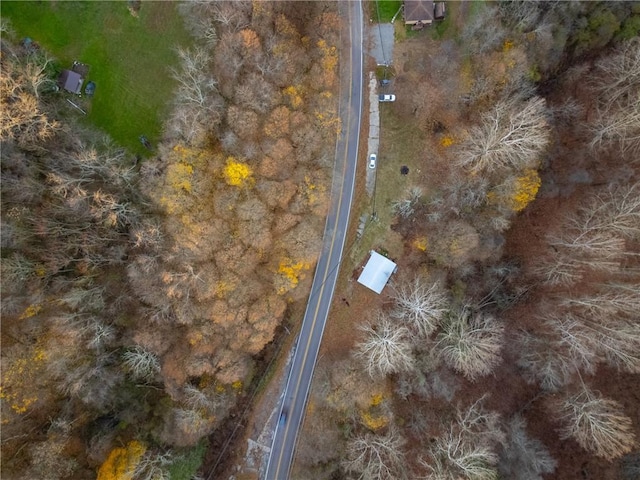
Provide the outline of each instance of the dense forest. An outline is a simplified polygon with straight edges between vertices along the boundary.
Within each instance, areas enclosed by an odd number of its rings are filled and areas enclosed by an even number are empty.
[[[67,112],[65,94],[52,88],[59,70],[45,48],[25,48],[11,32],[11,24],[3,20],[1,89],[2,193],[2,478],[83,478],[190,479],[199,467],[209,435],[225,436],[225,421],[263,371],[260,355],[293,304],[304,302],[319,249],[330,184],[333,146],[340,127],[337,115],[337,47],[340,23],[334,3],[320,2],[188,2],[175,22],[185,22],[194,36],[194,47],[178,49],[179,65],[169,65],[178,84],[163,138],[151,158],[135,157]]]
[[[598,2],[501,2],[494,4],[454,4],[447,23],[419,33],[396,32],[393,69],[388,72],[398,100],[381,115],[381,159],[397,156],[407,138],[416,143],[414,168],[427,173],[411,178],[389,203],[375,207],[391,209],[395,218],[385,237],[373,245],[397,261],[399,270],[381,297],[354,288],[333,314],[354,331],[354,338],[335,347],[326,343],[317,369],[293,478],[412,479],[636,479],[640,474],[640,316],[640,184],[640,72],[639,9],[637,4]],[[326,335],[337,340],[340,334],[329,327]],[[411,162],[405,156],[392,168]]]
[[[332,309],[292,475],[301,479],[632,479],[640,477],[640,263],[640,7],[632,2],[517,2],[450,2],[448,20],[416,34],[397,27],[392,82],[397,101],[381,110],[380,182],[387,161],[416,164],[404,188],[377,209],[393,213],[393,222],[372,247],[395,258],[400,270],[382,296],[346,288]],[[265,350],[277,340],[280,326],[300,323],[289,315],[304,306],[319,249],[329,197],[338,118],[340,18],[337,2],[238,1],[181,3],[179,18],[193,34],[193,46],[176,49],[180,64],[168,65],[177,84],[161,141],[147,159],[134,155],[68,112],[67,95],[52,88],[60,67],[45,49],[27,49],[2,18],[0,87],[2,327],[2,477],[9,479],[207,479],[211,466],[201,467],[206,450],[213,459],[266,372]],[[411,133],[417,158],[393,157],[400,140],[393,122]]]

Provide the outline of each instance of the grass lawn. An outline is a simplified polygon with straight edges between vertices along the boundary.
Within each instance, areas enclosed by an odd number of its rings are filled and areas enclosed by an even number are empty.
[[[394,218],[393,202],[407,197],[410,187],[418,185],[424,185],[426,172],[425,157],[422,140],[415,141],[425,136],[417,126],[396,115],[392,105],[381,105],[380,118],[380,145],[375,192],[375,208],[377,219],[369,219],[360,240],[355,243],[348,253],[350,259],[354,262],[349,268],[358,264],[372,248],[383,248],[393,256],[401,254],[403,247],[401,237],[390,228]],[[362,203],[355,206],[353,218],[357,219],[364,212],[372,213],[373,203],[369,197],[364,197]],[[410,172],[407,176],[399,174],[402,165],[409,166]]]
[[[373,4],[372,18],[379,20],[379,23],[390,22],[393,17],[398,11],[402,4],[402,0],[376,0]]]
[[[2,16],[10,19],[12,27],[20,38],[28,36],[37,42],[59,61],[60,68],[70,68],[73,61],[78,60],[91,66],[87,80],[93,80],[97,85],[95,97],[91,100],[86,120],[106,132],[119,144],[137,153],[147,153],[137,138],[144,133],[153,145],[160,137],[163,118],[167,112],[175,84],[169,69],[177,64],[176,45],[187,46],[191,40],[178,13],[176,2],[143,1],[137,19],[129,13],[126,2],[68,2],[64,1],[52,2],[6,1],[2,2]]]

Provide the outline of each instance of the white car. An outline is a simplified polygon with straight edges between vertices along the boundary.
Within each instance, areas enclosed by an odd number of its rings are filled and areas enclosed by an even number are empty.
[[[370,169],[375,169],[376,167],[376,161],[377,157],[375,153],[374,155],[373,153],[369,155],[369,163],[368,165]]]
[[[379,97],[379,101],[382,102],[393,102],[396,100],[396,96],[393,94],[380,94]]]

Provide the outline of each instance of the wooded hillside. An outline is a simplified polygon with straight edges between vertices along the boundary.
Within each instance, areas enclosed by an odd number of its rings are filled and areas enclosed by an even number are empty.
[[[140,161],[99,133],[80,127],[74,119],[59,112],[65,94],[45,93],[44,84],[56,76],[44,67],[44,53],[31,53],[3,36],[2,60],[2,340],[3,478],[96,478],[166,478],[192,478],[203,455],[207,436],[216,430],[264,371],[256,359],[273,338],[289,307],[306,296],[319,249],[329,193],[334,141],[340,127],[337,115],[337,46],[340,21],[332,3],[242,2],[184,3],[182,18],[195,35],[194,47],[178,50],[181,65],[168,66],[179,84],[162,141],[151,159]]]

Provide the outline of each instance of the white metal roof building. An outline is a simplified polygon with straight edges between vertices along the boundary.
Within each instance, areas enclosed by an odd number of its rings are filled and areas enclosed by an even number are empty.
[[[363,285],[379,294],[380,294],[391,276],[396,271],[397,266],[394,262],[372,250],[370,258],[358,279],[358,283]]]

